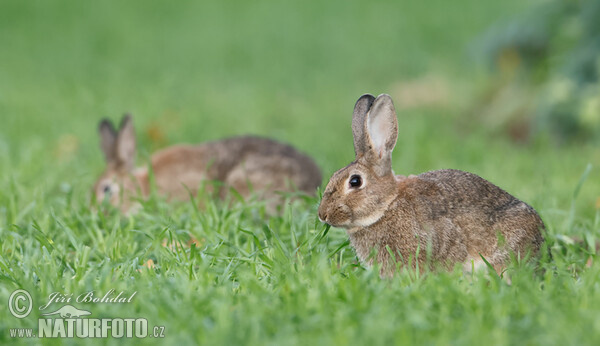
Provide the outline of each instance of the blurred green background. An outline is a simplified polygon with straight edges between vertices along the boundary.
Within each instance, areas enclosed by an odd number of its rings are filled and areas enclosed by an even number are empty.
[[[532,106],[535,90],[512,80],[527,73],[516,48],[523,46],[518,22],[537,2],[506,1],[499,4],[465,0],[450,6],[444,2],[333,1],[324,3],[259,1],[250,3],[236,1],[167,3],[154,1],[120,3],[63,1],[3,1],[0,13],[0,114],[1,118],[0,143],[3,176],[21,176],[28,181],[57,183],[51,176],[58,175],[78,189],[91,182],[102,166],[95,126],[103,116],[117,120],[125,111],[134,113],[142,158],[160,147],[179,142],[199,142],[237,134],[254,133],[288,141],[314,156],[327,175],[352,159],[350,119],[353,102],[363,93],[390,93],[397,104],[401,126],[399,143],[394,154],[394,170],[404,174],[449,167],[474,171],[532,202],[546,188],[557,204],[571,190],[588,162],[598,164],[600,156],[589,141],[571,145],[553,140],[554,133],[547,131],[532,139],[530,127],[538,109]],[[593,210],[594,195],[582,196],[589,211]]]
[[[32,225],[54,213],[82,221],[68,237],[53,225],[45,234],[70,255],[56,263],[78,256],[78,243],[93,248],[88,271],[118,250],[95,245],[80,232],[92,224],[87,208],[92,184],[103,168],[96,125],[103,116],[117,121],[125,111],[133,113],[138,137],[138,163],[142,165],[153,151],[179,142],[196,143],[239,134],[259,134],[288,142],[314,157],[324,171],[324,180],[354,158],[350,126],[353,104],[362,93],[388,93],[394,98],[401,130],[392,161],[396,174],[416,174],[433,169],[454,168],[477,173],[537,208],[547,225],[549,245],[558,247],[561,239],[572,246],[572,239],[598,236],[598,211],[600,207],[600,88],[598,83],[600,63],[600,1],[481,1],[477,0],[443,1],[263,1],[26,1],[4,0],[0,2],[0,236],[10,240],[2,241],[5,291],[34,280],[26,268],[40,261],[43,245],[34,241]],[[258,313],[257,321],[274,327],[260,300],[296,286],[273,274],[269,286],[255,286],[258,303],[235,302]],[[220,282],[193,282],[154,283],[186,305],[199,287],[221,289]],[[391,288],[379,283],[365,288],[360,286],[378,279],[351,272],[352,281],[343,281],[346,266],[331,276],[372,298]],[[69,273],[38,289],[43,297],[55,287],[68,287]],[[408,333],[406,341],[455,341],[454,335],[431,334],[432,340]],[[302,211],[295,231],[314,221],[314,206]],[[202,335],[227,340],[226,328],[211,332],[207,326]],[[173,320],[172,310],[158,310],[155,321]],[[215,322],[226,317],[229,306],[214,307]],[[335,338],[356,325],[341,319]],[[347,236],[340,230],[332,230],[328,237],[340,240],[340,245]],[[580,269],[588,256],[577,253],[572,260]],[[285,324],[288,335],[302,335],[302,322],[297,329]],[[20,249],[16,239],[32,240],[30,250]],[[98,269],[97,275],[104,281],[116,273]],[[577,303],[563,316],[575,322]],[[24,268],[22,274],[10,274],[6,270],[14,265]],[[143,278],[135,284],[141,291],[152,286]],[[362,305],[346,317],[360,320]],[[456,322],[456,333],[469,318],[468,313]],[[432,296],[439,293],[435,287],[420,283]],[[423,312],[429,308],[426,301],[412,307]],[[326,275],[314,280],[329,288]],[[349,248],[344,258],[351,264],[353,257]],[[267,341],[264,333],[251,340]],[[312,278],[301,272],[299,282]],[[494,340],[507,343],[500,332]],[[492,295],[485,305],[502,298]],[[568,340],[566,329],[557,340]],[[299,301],[288,309],[303,309]],[[580,180],[587,167],[592,167],[585,179]],[[573,304],[557,300],[556,307]],[[555,297],[563,297],[563,291],[552,291]],[[166,214],[178,215],[179,211],[167,209]],[[413,321],[404,328],[411,328],[421,322]],[[478,339],[475,333],[462,341]],[[188,267],[178,268],[185,277]],[[598,307],[596,296],[589,298]],[[485,326],[494,328],[494,319]]]

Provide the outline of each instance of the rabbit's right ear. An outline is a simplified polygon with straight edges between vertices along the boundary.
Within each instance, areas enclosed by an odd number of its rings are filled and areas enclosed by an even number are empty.
[[[101,149],[104,154],[106,162],[109,163],[116,161],[116,147],[117,133],[111,121],[105,118],[100,121],[98,129],[100,137],[100,141]]]
[[[128,170],[133,168],[135,161],[135,153],[136,147],[135,130],[133,124],[132,116],[129,114],[125,114],[122,119],[119,131],[117,137],[115,152],[116,152],[116,157],[120,165]]]
[[[361,157],[369,150],[365,132],[366,130],[366,117],[367,113],[371,107],[375,99],[374,95],[368,94],[363,94],[357,101],[354,108],[353,114],[352,125],[352,129],[354,141],[354,146],[356,157]]]

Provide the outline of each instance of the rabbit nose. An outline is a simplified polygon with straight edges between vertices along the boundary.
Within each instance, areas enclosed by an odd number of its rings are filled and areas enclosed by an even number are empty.
[[[318,216],[320,221],[325,223],[327,218],[327,214],[324,212],[320,210],[318,212]]]

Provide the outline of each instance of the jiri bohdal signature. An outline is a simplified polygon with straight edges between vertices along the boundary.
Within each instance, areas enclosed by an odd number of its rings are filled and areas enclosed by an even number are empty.
[[[126,294],[123,290],[115,295],[115,289],[111,289],[103,295],[93,290],[81,294],[76,297],[74,301],[78,303],[107,303],[109,304],[130,303],[137,293],[137,290],[130,294]],[[74,296],[73,292],[69,294],[57,292],[52,292],[49,296],[48,302],[39,308],[39,310],[43,310],[53,303],[71,303]]]

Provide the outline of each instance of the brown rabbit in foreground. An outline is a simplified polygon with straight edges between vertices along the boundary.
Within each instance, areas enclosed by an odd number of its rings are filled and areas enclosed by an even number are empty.
[[[267,201],[270,210],[283,200],[278,192],[290,192],[296,189],[312,195],[321,183],[321,175],[320,170],[313,160],[290,146],[270,139],[249,136],[232,138],[196,145],[179,145],[168,147],[151,156],[151,165],[158,193],[171,199],[184,200],[190,197],[188,190],[195,193],[204,180],[218,180],[235,189],[246,198],[254,191],[261,198]],[[118,133],[110,121],[105,119],[100,122],[99,129],[102,150],[106,158],[107,168],[95,184],[94,191],[97,202],[102,203],[105,199],[125,213],[134,211],[135,199],[141,192],[141,197],[147,197],[150,191],[149,174],[147,167],[134,168],[136,143],[133,122],[130,115],[125,115],[122,120]],[[221,189],[220,194],[222,198],[227,189]]]
[[[521,257],[537,254],[544,239],[540,231],[544,229],[544,224],[534,209],[493,184],[476,175],[458,170],[440,170],[407,177],[394,175],[391,164],[391,155],[398,136],[398,124],[392,98],[384,94],[376,98],[367,94],[359,98],[355,106],[352,123],[356,159],[351,164],[334,173],[325,190],[318,211],[319,219],[335,227],[345,228],[360,260],[367,265],[373,265],[372,250],[376,250],[375,260],[381,265],[381,276],[392,275],[395,269],[390,252],[398,263],[412,263],[413,269],[418,261],[419,269],[425,268],[428,252],[432,264],[436,263],[450,269],[457,263],[463,264],[465,270],[485,266],[482,256],[500,273],[509,261],[511,252]]]

